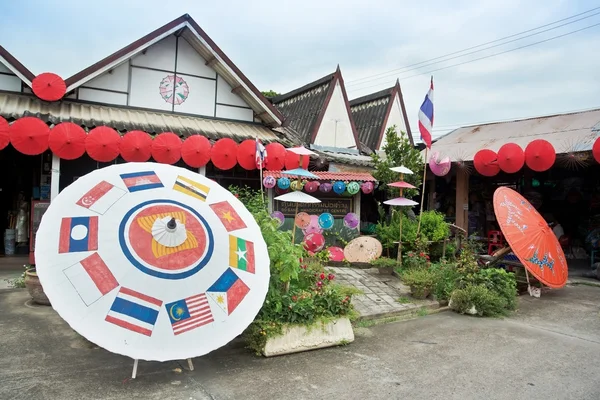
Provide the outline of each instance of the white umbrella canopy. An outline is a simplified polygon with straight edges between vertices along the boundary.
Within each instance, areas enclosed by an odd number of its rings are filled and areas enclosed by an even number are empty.
[[[301,203],[319,203],[322,201],[318,199],[303,192],[299,191],[293,191],[288,193],[287,193],[274,198],[275,200],[288,202]]]
[[[308,149],[303,146],[297,146],[299,147],[294,147],[286,149],[286,150],[296,154],[299,155],[314,155],[318,154]]]
[[[45,292],[53,307],[72,328],[92,342],[110,351],[137,359],[163,361],[201,356],[226,344],[240,334],[251,323],[263,304],[269,284],[269,256],[260,229],[249,211],[227,190],[205,177],[183,168],[153,163],[129,163],[110,166],[81,177],[58,195],[42,218],[36,241],[36,269]]]
[[[391,171],[403,174],[413,174],[413,171],[404,166],[400,166],[398,167],[394,167],[390,168]]]

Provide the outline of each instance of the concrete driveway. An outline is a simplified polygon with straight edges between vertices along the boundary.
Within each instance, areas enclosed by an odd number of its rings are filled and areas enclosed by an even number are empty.
[[[244,350],[242,343],[233,343],[205,357],[194,359],[196,371],[188,371],[185,362],[140,362],[137,380],[130,380],[132,360],[95,348],[75,334],[49,307],[32,307],[27,305],[27,293],[22,290],[0,290],[0,399],[360,399],[600,399],[600,287],[576,286],[546,294],[540,299],[522,298],[519,312],[507,319],[479,319],[446,312],[401,322],[358,328],[356,341],[348,346],[268,359],[257,357]]]

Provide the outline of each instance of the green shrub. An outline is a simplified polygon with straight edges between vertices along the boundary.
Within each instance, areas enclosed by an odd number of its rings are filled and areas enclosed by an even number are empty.
[[[477,316],[488,316],[492,317],[505,315],[507,312],[507,306],[506,299],[501,296],[492,290],[483,285],[469,285],[462,289],[457,289],[453,291],[451,298],[451,308],[455,311],[462,314],[469,313],[473,306],[475,308]]]
[[[398,264],[397,260],[385,257],[381,257],[370,262],[373,267],[380,268],[395,268],[399,265]]]
[[[505,306],[508,310],[512,310],[516,309],[517,303],[517,285],[514,273],[507,272],[503,269],[493,268],[481,269],[474,279],[474,284],[483,285],[506,300],[506,304]]]
[[[430,292],[434,286],[435,282],[435,274],[428,269],[413,269],[405,271],[402,275],[402,280],[404,284],[411,287],[412,292],[415,297],[425,297],[426,293]]]
[[[456,281],[459,275],[454,264],[442,262],[441,263],[431,264],[430,270],[435,274],[435,283],[433,289],[434,294],[438,300],[449,300],[452,293],[456,287]]]

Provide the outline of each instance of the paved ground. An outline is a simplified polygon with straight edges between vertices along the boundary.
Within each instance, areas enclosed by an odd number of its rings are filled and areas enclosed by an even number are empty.
[[[541,299],[522,298],[519,312],[509,319],[479,319],[445,312],[408,321],[357,328],[357,341],[347,346],[267,359],[255,356],[244,350],[238,341],[195,361],[196,371],[187,371],[183,362],[156,363],[140,362],[138,379],[130,381],[132,360],[93,347],[79,337],[48,307],[30,307],[25,290],[0,290],[0,399],[106,399],[358,399],[576,399],[600,399],[600,287],[576,286],[544,294]]]

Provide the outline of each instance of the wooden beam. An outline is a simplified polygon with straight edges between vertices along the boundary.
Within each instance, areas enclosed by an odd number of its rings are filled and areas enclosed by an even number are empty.
[[[241,85],[239,86],[234,87],[231,91],[232,93],[239,94],[243,89],[243,88]]]
[[[208,67],[213,67],[218,61],[215,57],[213,57],[206,61],[205,65],[210,66]]]

